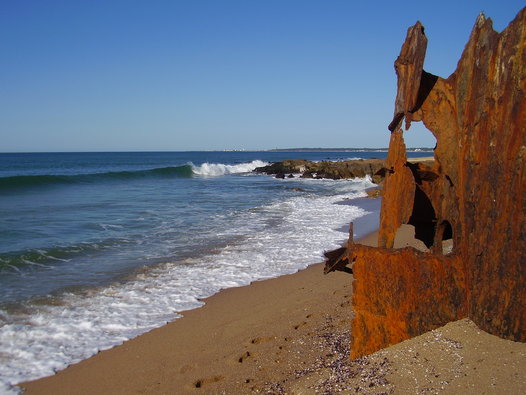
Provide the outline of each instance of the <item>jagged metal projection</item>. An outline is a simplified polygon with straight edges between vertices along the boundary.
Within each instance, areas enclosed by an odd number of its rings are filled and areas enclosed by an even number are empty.
[[[420,22],[410,28],[395,66],[398,78],[398,89],[393,120],[389,126],[391,133],[381,214],[378,248],[355,244],[351,235],[344,253],[329,257],[328,267],[336,267],[335,258],[349,263],[354,274],[351,356],[355,358],[428,331],[454,320],[469,317],[482,329],[501,337],[518,341],[526,341],[526,7],[501,34],[493,30],[491,19],[479,15],[455,72],[447,80],[423,71],[427,40]],[[416,121],[422,121],[437,139],[434,165],[412,164],[407,161],[403,133]],[[393,245],[397,231],[404,223],[415,226],[415,237],[429,247],[428,253],[408,247],[394,250]]]

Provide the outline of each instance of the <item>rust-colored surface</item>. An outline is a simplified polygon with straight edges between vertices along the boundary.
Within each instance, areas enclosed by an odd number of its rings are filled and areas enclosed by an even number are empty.
[[[378,249],[355,244],[350,238],[347,249],[347,262],[351,262],[355,280],[353,300],[355,315],[352,325],[351,356],[358,357],[432,329],[451,321],[469,316],[479,327],[495,335],[519,341],[526,341],[526,39],[526,11],[525,7],[502,33],[494,32],[490,18],[479,16],[455,72],[447,79],[434,76],[422,70],[427,42],[422,26],[418,23],[408,30],[408,36],[395,65],[399,81],[393,122],[389,125],[391,137],[382,207]],[[407,163],[402,127],[404,117],[408,129],[412,121],[422,121],[436,137],[435,162],[431,165]],[[423,241],[431,250],[426,253],[409,248],[397,250],[391,248],[398,228],[406,222],[415,226],[415,237]],[[452,251],[442,250],[445,239],[453,243]]]
[[[381,211],[380,222],[379,239],[378,243],[379,247],[384,247],[391,248],[393,245],[395,234],[401,224],[406,222],[411,214],[412,210],[412,206],[406,203],[413,200],[415,192],[415,182],[412,174],[410,170],[406,165],[407,161],[404,141],[402,131],[399,129],[392,132],[391,137],[386,165],[387,167],[386,177],[384,181],[384,192]]]
[[[352,326],[352,356],[356,357],[418,335],[456,319],[460,316],[466,317],[466,307],[464,289],[464,279],[460,269],[461,263],[458,256],[438,256],[433,259],[426,259],[424,254],[409,248],[393,250],[356,245],[353,251],[356,260],[353,266],[353,272],[356,279],[353,289],[353,302],[356,308]],[[371,263],[375,265],[371,271]],[[380,287],[385,288],[380,293]]]
[[[395,63],[395,68],[398,78],[398,87],[393,120],[389,127],[391,131],[397,129],[404,118],[406,123],[406,131],[410,126],[412,118],[412,114],[418,106],[419,92],[427,44],[427,39],[424,33],[424,28],[419,21],[416,24],[408,29],[406,40],[402,47],[401,52]]]

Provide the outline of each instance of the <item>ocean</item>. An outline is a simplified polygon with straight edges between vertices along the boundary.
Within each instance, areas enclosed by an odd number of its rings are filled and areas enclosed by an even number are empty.
[[[378,223],[379,203],[364,199],[366,189],[374,185],[368,178],[349,180],[323,180],[292,178],[282,180],[251,172],[256,167],[284,159],[333,160],[385,157],[386,152],[120,152],[116,153],[0,153],[0,393],[15,392],[14,384],[48,375],[179,317],[179,312],[201,306],[201,300],[225,288],[247,285],[251,282],[291,273],[322,260],[324,251],[339,247],[346,238],[349,222],[358,221],[355,231],[358,237],[374,230]]]

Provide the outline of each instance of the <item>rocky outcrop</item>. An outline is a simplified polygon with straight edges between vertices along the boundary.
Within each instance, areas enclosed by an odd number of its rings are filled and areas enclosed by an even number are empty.
[[[352,160],[335,162],[331,161],[327,161],[315,162],[303,160],[288,160],[273,163],[267,166],[257,168],[253,171],[274,175],[278,178],[285,178],[285,175],[293,173],[298,174],[305,178],[350,179],[358,177],[362,178],[369,175],[375,183],[379,184],[383,181],[385,174],[385,160],[379,159],[368,159],[366,160]]]
[[[518,341],[526,341],[526,39],[526,7],[501,34],[493,30],[491,20],[480,14],[455,72],[446,80],[422,70],[427,43],[422,24],[418,23],[411,27],[395,65],[398,78],[398,89],[393,120],[389,126],[391,134],[382,204],[378,248],[355,244],[351,236],[346,250],[328,259],[327,268],[337,268],[349,262],[354,275],[352,339],[351,351],[352,357],[359,357],[461,318],[469,317],[481,328],[493,334]],[[407,130],[414,121],[422,121],[437,139],[434,164],[414,164],[407,161],[402,126]],[[415,236],[430,249],[427,253],[411,248],[393,249],[395,234],[404,223],[415,226]],[[453,245],[452,251],[443,249],[446,240]]]

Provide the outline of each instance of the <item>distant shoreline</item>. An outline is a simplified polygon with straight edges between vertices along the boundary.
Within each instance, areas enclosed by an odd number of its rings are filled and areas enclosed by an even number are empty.
[[[0,152],[0,154],[53,154],[96,153],[153,153],[157,152],[161,153],[178,152],[388,152],[388,148],[278,148],[273,149],[262,150],[240,149],[207,150],[125,150],[91,151],[18,151]],[[406,152],[432,152],[435,150],[431,148],[417,148],[407,148]]]
[[[266,152],[387,152],[389,148],[295,148],[277,149],[272,149],[264,151]],[[409,152],[431,152],[435,151],[431,148],[421,148],[418,147],[414,148],[407,148],[406,151]]]

